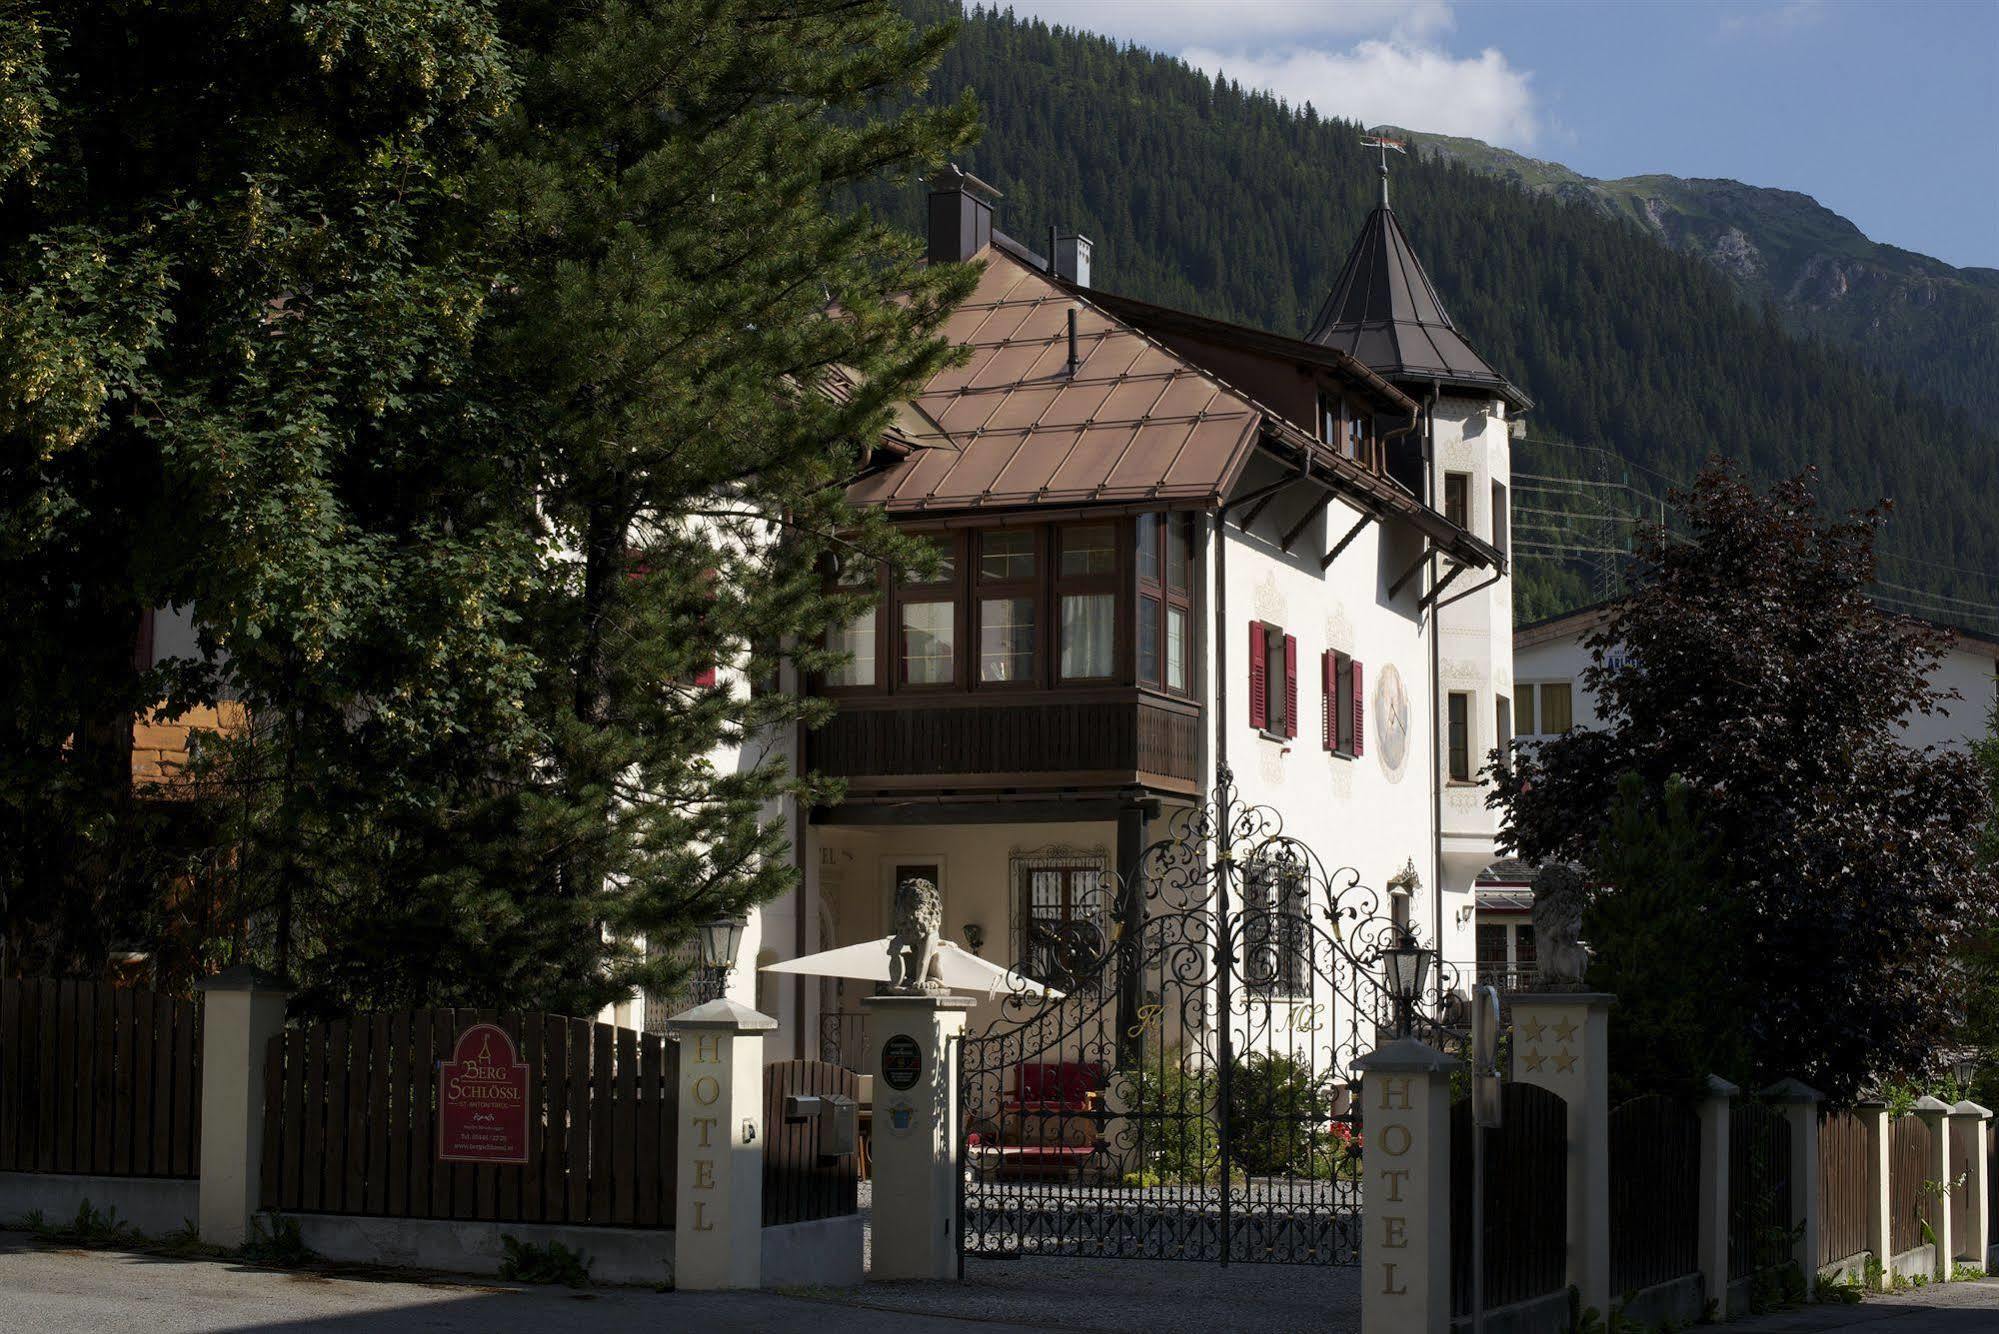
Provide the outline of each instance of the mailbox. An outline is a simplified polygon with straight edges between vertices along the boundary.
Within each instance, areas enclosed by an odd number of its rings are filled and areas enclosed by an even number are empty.
[[[819,1153],[822,1159],[854,1154],[857,1148],[857,1104],[853,1098],[838,1094],[816,1095],[788,1095],[785,1102],[785,1117],[786,1121],[817,1120],[819,1130]]]

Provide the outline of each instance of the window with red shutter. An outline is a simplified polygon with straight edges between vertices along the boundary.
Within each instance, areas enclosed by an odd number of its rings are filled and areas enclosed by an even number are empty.
[[[1259,621],[1251,621],[1249,638],[1249,696],[1250,726],[1260,730],[1265,727],[1267,719],[1267,672],[1265,626]]]
[[[1337,749],[1337,713],[1339,705],[1336,693],[1337,655],[1329,650],[1322,653],[1321,665],[1322,689],[1322,749],[1330,752]]]
[[[1297,734],[1298,702],[1297,663],[1297,647],[1295,637],[1286,634],[1284,638],[1284,657],[1286,704],[1283,733],[1287,738],[1294,738]]]
[[[1364,754],[1365,722],[1365,698],[1363,664],[1357,659],[1351,663],[1351,676],[1353,727],[1353,754],[1357,757]]]

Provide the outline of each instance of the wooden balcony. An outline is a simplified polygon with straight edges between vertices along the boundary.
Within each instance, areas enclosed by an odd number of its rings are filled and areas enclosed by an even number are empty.
[[[1198,793],[1202,710],[1194,703],[1124,688],[1104,691],[1042,691],[1005,694],[842,699],[836,717],[808,737],[808,764],[819,773],[846,779],[852,792],[1078,788],[1139,784],[1164,791]]]

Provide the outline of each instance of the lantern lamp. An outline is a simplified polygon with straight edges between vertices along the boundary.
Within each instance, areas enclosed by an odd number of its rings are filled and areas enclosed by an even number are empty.
[[[701,962],[707,968],[728,971],[733,970],[736,964],[746,923],[738,917],[707,921],[698,928]]]

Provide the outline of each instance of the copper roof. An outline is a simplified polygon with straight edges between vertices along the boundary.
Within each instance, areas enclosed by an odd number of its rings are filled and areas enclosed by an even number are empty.
[[[1257,440],[1264,414],[1244,396],[996,246],[985,251],[986,266],[974,294],[948,318],[942,334],[971,352],[967,363],[942,370],[923,387],[896,434],[913,447],[904,459],[851,485],[849,499],[903,513],[1091,502],[1176,501],[1208,504],[1219,500]],[[1068,317],[1076,310],[1078,365],[1068,367]]]

